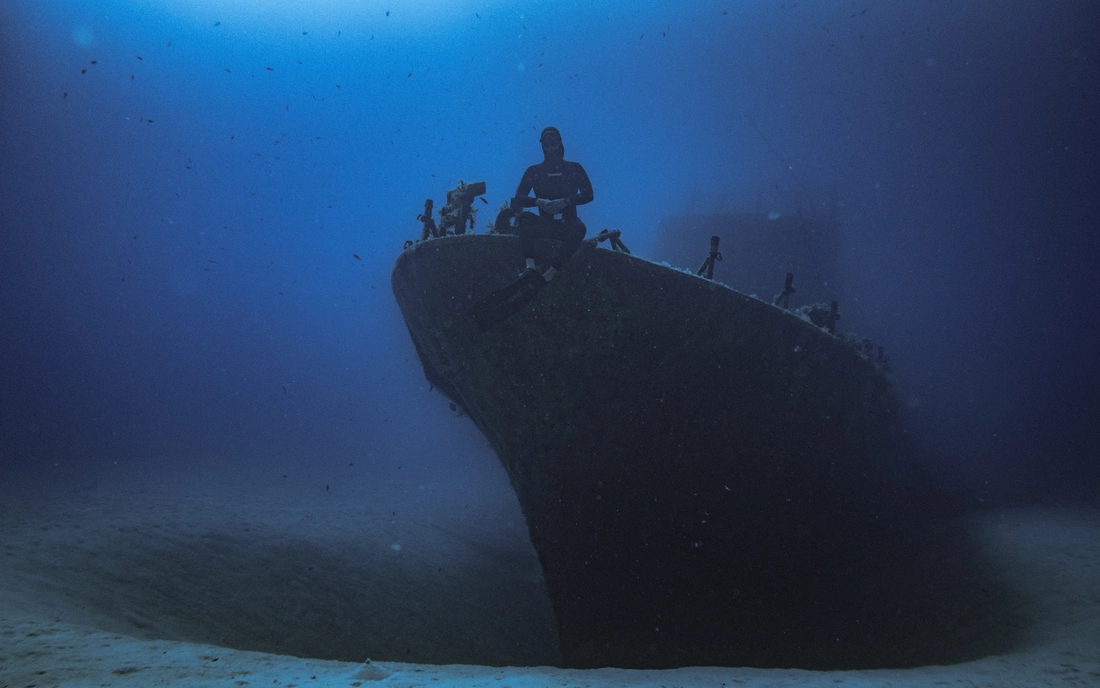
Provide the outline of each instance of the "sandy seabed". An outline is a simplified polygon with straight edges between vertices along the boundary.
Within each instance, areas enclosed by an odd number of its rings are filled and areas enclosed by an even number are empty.
[[[1061,507],[989,509],[959,518],[991,583],[1012,590],[1011,605],[983,610],[974,629],[1012,625],[1018,647],[963,664],[884,670],[815,672],[802,670],[699,667],[660,671],[605,669],[583,671],[549,668],[559,655],[551,608],[518,505],[503,484],[488,498],[472,485],[395,480],[355,481],[274,472],[262,477],[227,477],[207,468],[193,472],[147,472],[59,482],[25,478],[0,484],[0,688],[63,686],[509,686],[715,686],[1100,686],[1100,510]]]

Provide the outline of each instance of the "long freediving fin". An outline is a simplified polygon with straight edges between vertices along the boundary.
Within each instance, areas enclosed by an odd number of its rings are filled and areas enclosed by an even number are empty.
[[[466,312],[476,321],[480,331],[484,332],[506,320],[520,310],[536,296],[547,283],[546,279],[535,270],[528,270],[511,283],[490,293],[472,305]]]

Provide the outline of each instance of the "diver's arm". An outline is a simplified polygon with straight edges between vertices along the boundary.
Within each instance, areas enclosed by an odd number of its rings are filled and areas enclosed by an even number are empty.
[[[571,205],[582,205],[591,202],[594,198],[594,194],[591,183],[583,167],[577,162],[571,171],[573,177],[571,186],[577,190],[568,196],[568,200]]]
[[[530,196],[534,186],[535,171],[535,166],[531,166],[525,171],[517,188],[516,194],[513,198],[511,205],[514,209],[526,207],[531,207],[535,205],[536,199]]]

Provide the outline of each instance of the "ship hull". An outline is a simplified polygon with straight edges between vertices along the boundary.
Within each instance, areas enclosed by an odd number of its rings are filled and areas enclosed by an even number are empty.
[[[863,579],[873,575],[878,589],[912,523],[897,400],[890,382],[856,348],[793,314],[703,278],[586,243],[537,298],[501,325],[482,333],[466,312],[483,295],[514,279],[524,261],[515,236],[469,235],[422,242],[400,255],[392,274],[393,290],[429,380],[466,411],[496,450],[522,507],[558,622],[563,666],[659,668],[703,664],[846,666],[852,663],[836,645],[876,627],[882,595],[869,594]]]

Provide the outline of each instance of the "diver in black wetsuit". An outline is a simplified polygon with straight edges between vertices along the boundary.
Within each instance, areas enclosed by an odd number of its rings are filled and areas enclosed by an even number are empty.
[[[578,217],[576,206],[588,203],[594,198],[591,183],[583,167],[578,163],[564,160],[564,149],[559,131],[553,127],[546,127],[540,137],[545,158],[543,162],[529,167],[522,177],[511,205],[515,209],[537,205],[539,209],[539,216],[529,212],[520,212],[516,218],[516,229],[521,239],[527,270],[535,271],[535,241],[541,238],[555,239],[562,242],[550,261],[550,267],[542,276],[548,283],[567,259],[578,249],[586,234],[586,227]],[[534,190],[534,200],[528,195]]]
[[[499,213],[495,226],[501,233],[511,233],[503,226],[515,220],[514,231],[519,235],[527,267],[517,279],[477,300],[467,311],[477,324],[480,331],[485,332],[500,324],[524,308],[550,281],[565,262],[581,246],[587,227],[578,219],[576,206],[593,201],[593,192],[588,176],[580,164],[564,160],[564,149],[558,129],[548,126],[540,136],[545,158],[543,162],[529,167],[525,172],[509,207]],[[550,266],[542,275],[536,270],[534,258],[536,241],[545,238],[561,242],[550,261]],[[539,215],[522,210],[538,205]],[[529,195],[534,190],[534,199]]]

